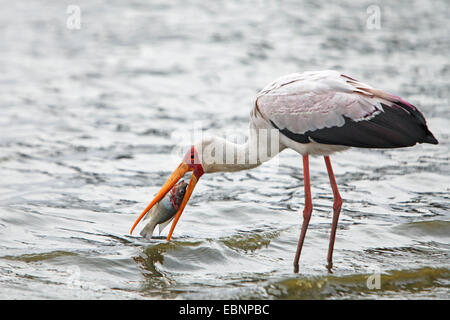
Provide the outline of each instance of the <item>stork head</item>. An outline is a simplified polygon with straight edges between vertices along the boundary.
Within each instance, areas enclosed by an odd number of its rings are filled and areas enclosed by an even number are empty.
[[[136,226],[149,210],[167,194],[172,188],[188,171],[192,171],[192,173],[189,184],[187,188],[183,199],[174,218],[167,240],[170,240],[175,227],[199,179],[204,173],[203,167],[197,149],[194,144],[186,154],[181,162],[165,183],[161,189],[150,203],[144,210],[135,222],[130,231],[130,235]]]

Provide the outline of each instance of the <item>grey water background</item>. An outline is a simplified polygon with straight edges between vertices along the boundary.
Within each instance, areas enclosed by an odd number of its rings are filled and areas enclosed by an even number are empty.
[[[0,299],[351,299],[368,298],[449,299],[450,188],[449,147],[450,35],[448,1],[227,1],[0,1],[0,234]],[[333,274],[327,274],[326,259],[332,211],[332,195],[323,159],[312,157],[310,167],[314,209],[300,263],[300,275],[293,274],[292,264],[299,233],[304,200],[301,157],[290,149],[258,168],[245,172],[203,175],[169,243],[165,241],[168,230],[150,242],[139,237],[140,224],[132,236],[129,232],[131,225],[181,159],[183,146],[196,123],[210,133],[245,132],[256,94],[265,84],[286,73],[334,68],[350,76],[401,97],[419,107],[440,144],[393,150],[352,150],[330,157],[344,202],[335,246]],[[80,30],[67,28],[67,6],[76,4],[81,10]],[[373,4],[380,12],[380,29],[369,28],[367,22],[373,12]],[[380,275],[380,288],[368,287],[367,280]]]

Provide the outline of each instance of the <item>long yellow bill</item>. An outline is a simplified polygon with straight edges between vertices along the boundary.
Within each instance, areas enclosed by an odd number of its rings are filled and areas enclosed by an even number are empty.
[[[172,174],[165,183],[161,189],[150,203],[144,210],[137,219],[134,223],[130,231],[130,235],[137,225],[149,210],[167,194],[172,188],[185,174],[187,172],[192,170],[192,167],[184,162],[182,162]],[[182,202],[176,214],[169,233],[167,240],[170,240],[171,236],[178,221],[193,191],[198,180],[196,176],[192,174],[189,184],[187,188]]]
[[[187,188],[182,202],[174,218],[169,234],[168,233],[167,241],[170,241],[172,234],[179,219],[194,189],[196,184],[198,181],[197,177],[193,174],[192,175],[189,184]]]

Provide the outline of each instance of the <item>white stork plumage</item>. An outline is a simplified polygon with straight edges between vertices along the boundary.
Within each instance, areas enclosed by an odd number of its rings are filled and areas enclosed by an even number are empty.
[[[329,176],[334,198],[332,225],[328,253],[328,268],[331,273],[333,249],[337,225],[342,203],[329,158],[332,153],[345,150],[351,147],[366,148],[395,148],[412,146],[418,143],[426,143],[437,144],[438,142],[428,129],[423,115],[417,108],[398,97],[374,88],[336,71],[328,70],[311,72],[297,73],[284,76],[272,82],[259,92],[254,106],[250,113],[250,134],[245,144],[236,144],[217,137],[209,137],[195,143],[189,150],[181,163],[169,178],[160,191],[135,222],[130,233],[152,206],[163,198],[186,172],[193,171],[185,196],[174,219],[167,240],[169,240],[199,178],[205,173],[238,171],[254,168],[286,148],[293,149],[303,156],[303,165],[305,200],[303,215],[303,221],[294,262],[294,272],[298,272],[298,263],[312,211],[309,170],[309,155],[323,156]],[[267,134],[267,130],[276,130],[277,148],[270,156],[261,156],[261,131]],[[218,160],[210,150],[236,150],[232,161]],[[253,154],[257,154],[256,161],[249,161]]]

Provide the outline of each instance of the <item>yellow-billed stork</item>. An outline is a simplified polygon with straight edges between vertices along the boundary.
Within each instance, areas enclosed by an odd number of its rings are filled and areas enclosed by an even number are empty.
[[[412,146],[418,143],[439,143],[428,129],[423,115],[417,108],[398,97],[377,89],[336,71],[327,70],[289,74],[272,82],[259,92],[253,108],[250,113],[250,134],[245,144],[237,144],[218,137],[209,137],[195,143],[186,154],[183,160],[151,202],[137,219],[131,229],[130,234],[142,218],[188,171],[192,171],[191,178],[182,202],[174,218],[167,240],[169,241],[176,225],[200,177],[205,173],[240,171],[256,167],[276,154],[287,148],[293,149],[303,156],[303,168],[305,201],[303,213],[303,221],[294,262],[294,272],[298,272],[298,264],[305,236],[313,209],[310,189],[309,156],[323,156],[329,177],[334,198],[332,223],[328,253],[328,268],[331,272],[333,250],[337,225],[342,203],[331,165],[330,156],[334,152],[343,151],[351,147],[366,148],[396,148]],[[274,154],[262,157],[259,152],[261,136],[260,131],[276,130],[277,148]],[[218,150],[222,148],[236,151],[231,162],[212,156],[211,150]],[[249,161],[253,154],[257,154],[255,161]]]

